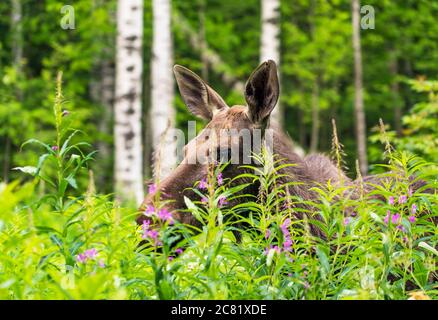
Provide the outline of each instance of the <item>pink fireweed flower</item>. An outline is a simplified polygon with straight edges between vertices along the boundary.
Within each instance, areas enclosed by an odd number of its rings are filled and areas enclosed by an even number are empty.
[[[414,216],[416,214],[417,210],[417,206],[414,202],[411,207],[411,212]]]
[[[148,192],[150,195],[154,195],[156,193],[157,189],[157,188],[156,184],[152,184],[148,186]]]
[[[54,151],[58,151],[59,149],[60,148],[56,145],[55,145],[50,148]]]
[[[271,230],[269,229],[267,229],[265,233],[265,239],[268,239],[269,238],[271,234]]]
[[[86,250],[84,253],[87,258],[92,259],[96,258],[97,254],[97,250],[95,248],[91,248],[91,249]]]
[[[219,172],[217,176],[217,181],[218,185],[222,185],[223,183],[223,177],[221,172]]]
[[[183,253],[183,249],[181,248],[177,248],[175,251],[175,253],[179,255]]]
[[[387,210],[387,213],[384,219],[384,223],[387,224],[389,223],[390,215],[391,215],[390,210]]]
[[[77,261],[80,263],[86,263],[86,262],[88,259],[88,257],[83,253],[79,254],[76,257]]]
[[[347,218],[344,218],[343,222],[344,226],[347,226],[349,223],[350,225],[351,219],[350,217],[345,217]]]
[[[218,203],[218,207],[221,207],[219,208],[223,207],[223,206],[228,204],[228,202],[225,196],[219,196]]]
[[[147,232],[147,236],[152,239],[156,241],[158,238],[159,233],[158,232],[157,230],[150,230]]]
[[[399,215],[401,214],[396,213],[398,214],[394,214],[391,219],[391,221],[393,224],[397,224],[401,216]]]
[[[265,248],[264,251],[264,255],[267,255],[268,254],[270,250],[274,250],[275,252],[279,254],[280,252],[281,254],[281,250],[276,244],[275,246],[271,245],[270,244],[269,248]]]
[[[288,239],[283,243],[283,247],[284,251],[288,251],[288,252],[292,251],[292,241],[290,238]]]
[[[203,178],[199,183],[198,187],[200,190],[204,190],[208,188],[208,186],[206,178]]]
[[[407,199],[407,196],[405,195],[401,195],[398,200],[399,205],[400,204],[402,204],[406,203]]]
[[[148,205],[144,213],[145,215],[149,217],[153,216],[155,212],[155,208],[151,205]]]
[[[394,203],[395,201],[393,196],[390,196],[388,199],[388,204],[390,205],[394,205]]]
[[[406,230],[404,226],[402,225],[397,225],[397,227],[396,228],[401,231],[404,232],[406,232]]]
[[[280,227],[281,230],[285,238],[291,237],[290,236],[290,234],[288,229],[291,223],[291,219],[289,218],[285,219],[285,220]]]
[[[142,229],[143,233],[146,233],[149,229],[150,225],[150,221],[144,220],[142,225]]]
[[[417,218],[413,215],[412,215],[408,217],[409,222],[413,224],[414,222],[415,224],[416,219]]]
[[[170,212],[166,209],[161,209],[158,214],[158,216],[162,221],[166,221],[170,224],[172,224],[174,223],[173,218]]]
[[[282,252],[281,251],[281,249],[276,245],[274,246],[272,246],[271,249],[272,249],[278,253]]]

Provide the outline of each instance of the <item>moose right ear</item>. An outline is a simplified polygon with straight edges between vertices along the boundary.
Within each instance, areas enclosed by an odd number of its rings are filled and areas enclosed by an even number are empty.
[[[193,114],[207,120],[211,120],[216,113],[228,107],[224,100],[196,74],[188,69],[179,65],[174,65],[174,72],[179,90],[183,100],[191,112]]]
[[[275,63],[273,60],[264,61],[258,68],[256,68],[247,81],[245,88],[245,98],[248,105],[250,119],[255,123],[264,123],[269,117],[276,104],[279,97],[279,82],[277,74],[277,68]]]

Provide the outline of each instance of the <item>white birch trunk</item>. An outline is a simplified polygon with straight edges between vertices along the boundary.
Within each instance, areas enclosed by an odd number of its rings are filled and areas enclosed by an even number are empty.
[[[133,199],[139,204],[143,201],[142,143],[141,112],[142,66],[143,8],[143,0],[118,0],[117,15],[117,39],[115,103],[114,107],[115,117],[114,133],[115,137],[115,175],[116,193],[119,198],[128,200]]]
[[[352,24],[353,32],[352,37],[354,53],[354,74],[355,92],[354,107],[356,123],[356,132],[357,150],[361,175],[366,175],[368,167],[366,140],[366,124],[364,108],[362,74],[362,58],[361,53],[360,30],[360,13],[359,15],[360,5],[359,0],[352,0]]]
[[[154,173],[156,178],[161,179],[167,176],[172,170],[176,164],[176,142],[173,138],[173,130],[175,123],[175,111],[173,106],[174,94],[174,83],[172,67],[173,62],[172,53],[171,18],[171,5],[170,0],[153,0],[153,39],[151,69],[151,109],[150,118],[152,137],[152,141],[155,155],[154,164]]]
[[[261,0],[261,35],[260,58],[261,63],[269,59],[274,60],[279,67],[280,63],[280,0]],[[283,124],[282,108],[279,102],[278,102],[271,115],[271,117],[281,124]]]

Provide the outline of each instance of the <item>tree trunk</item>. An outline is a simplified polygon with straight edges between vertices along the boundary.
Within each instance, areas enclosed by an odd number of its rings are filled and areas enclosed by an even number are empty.
[[[110,127],[113,114],[114,90],[114,67],[110,59],[106,59],[104,58],[101,64],[100,81],[100,104],[102,107],[102,115],[99,120],[98,125],[98,130],[105,135],[110,133]],[[103,163],[103,168],[104,172],[109,172],[111,165],[111,147],[109,143],[103,139],[99,139],[97,145],[99,152],[98,156]],[[98,176],[98,184],[101,188],[109,183],[108,176],[103,174]]]
[[[362,175],[366,175],[368,168],[366,142],[366,124],[364,108],[363,95],[362,72],[362,59],[361,54],[360,31],[360,17],[359,13],[360,7],[359,0],[352,0],[352,21],[353,35],[352,35],[354,54],[354,79],[355,91],[354,108],[356,127],[356,132],[357,148],[360,171]]]
[[[312,105],[312,129],[310,147],[310,153],[314,153],[318,150],[319,140],[319,131],[320,127],[319,120],[319,82],[317,78],[312,89],[312,97],[311,101]]]
[[[172,130],[175,124],[175,111],[173,106],[174,94],[174,84],[172,68],[173,61],[172,54],[171,15],[171,7],[170,0],[153,0],[153,39],[152,50],[151,73],[151,110],[150,117],[155,158],[154,161],[154,174],[156,178],[161,179],[167,176],[176,164],[176,142],[174,139]]]
[[[398,74],[398,63],[396,54],[391,54],[390,63],[389,67],[392,80],[391,85],[391,93],[394,111],[394,127],[396,131],[397,136],[401,138],[402,132],[402,126],[401,122],[402,114],[402,107],[400,99],[399,87],[399,83],[397,78]]]
[[[143,66],[142,51],[143,23],[143,0],[118,0],[117,17],[117,29],[116,80],[114,113],[115,119],[114,131],[115,137],[115,175],[116,193],[119,198],[129,200],[134,198],[139,205],[143,200],[142,142],[141,112],[142,66]]]
[[[22,15],[22,7],[21,0],[12,0],[11,22],[12,42],[12,47],[13,65],[17,74],[17,78],[21,80],[22,76],[23,45]],[[11,151],[12,147],[12,141],[10,136],[6,132],[5,141],[4,157],[3,168],[3,177],[5,182],[8,182],[11,163],[12,161],[12,155]],[[17,86],[15,89],[15,94],[17,101],[23,101],[23,93],[21,89]]]
[[[279,67],[280,63],[280,0],[261,0],[261,34],[260,57],[261,62],[265,61],[269,59],[274,60]],[[270,116],[282,125],[283,125],[283,110],[279,101]]]

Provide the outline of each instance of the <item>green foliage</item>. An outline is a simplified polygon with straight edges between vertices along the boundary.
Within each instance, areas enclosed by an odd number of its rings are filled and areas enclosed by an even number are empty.
[[[428,101],[420,102],[414,105],[410,113],[403,117],[403,123],[405,127],[403,134],[403,136],[395,140],[395,142],[399,148],[413,152],[422,156],[426,159],[431,160],[438,159],[438,81],[413,80],[408,82],[416,92],[427,94],[428,98]]]
[[[384,165],[392,181],[379,186],[368,196],[364,194],[356,200],[344,196],[350,187],[327,185],[313,188],[320,195],[318,200],[307,204],[316,208],[311,212],[294,206],[304,200],[287,194],[284,184],[279,183],[282,168],[293,164],[283,164],[265,152],[256,157],[260,165],[234,179],[244,178],[245,184],[230,187],[230,181],[219,176],[226,164],[212,168],[203,186],[195,182],[193,189],[203,200],[185,199],[188,210],[199,222],[199,227],[184,225],[166,215],[158,193],[152,206],[147,213],[154,222],[137,227],[133,221],[136,210],[120,207],[106,196],[95,194],[92,178],[86,192],[79,192],[71,182],[91,158],[80,150],[85,144],[71,142],[70,136],[75,133],[60,115],[60,91],[58,91],[54,112],[56,120],[56,140],[60,148],[55,150],[47,143],[33,140],[44,148],[43,159],[53,159],[56,164],[53,178],[46,174],[48,168],[42,160],[36,167],[25,167],[20,170],[33,175],[35,179],[22,185],[18,181],[0,185],[0,298],[5,299],[406,299],[414,294],[406,286],[416,286],[415,297],[438,298],[437,282],[429,282],[432,276],[436,277],[438,230],[433,220],[438,214],[438,195],[423,193],[426,187],[438,187],[436,177],[430,179],[424,171],[428,164],[417,157],[393,151],[388,155],[391,165]],[[260,184],[259,198],[231,207],[227,206],[227,201],[244,196],[240,193],[250,183]],[[428,182],[425,188],[412,192],[409,179],[412,174]],[[318,237],[309,230],[312,225],[323,231],[325,238]],[[386,198],[406,196],[406,201],[390,201]],[[69,184],[74,193],[66,198],[65,189]],[[345,212],[352,209],[354,214],[346,218]],[[40,189],[45,182],[53,188]],[[300,212],[308,212],[301,218],[296,217]],[[236,231],[240,233],[241,241],[236,240]],[[376,200],[377,194],[386,201]],[[401,216],[395,221],[395,213]]]

